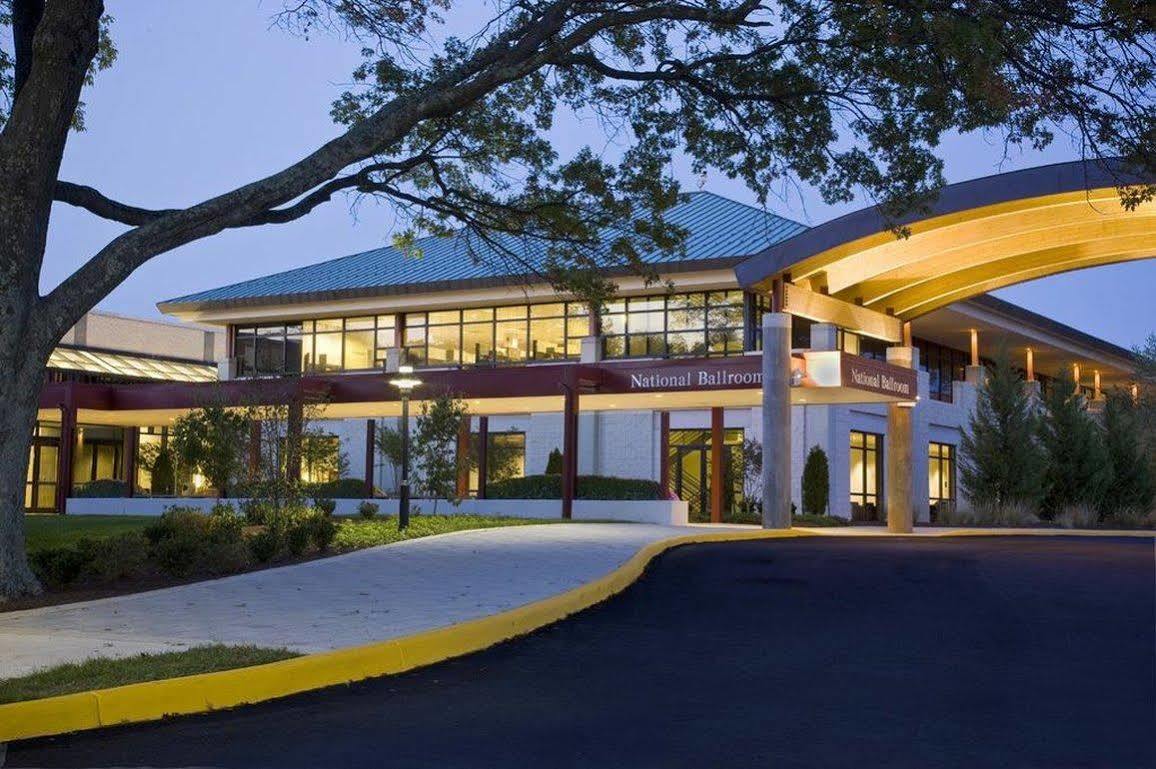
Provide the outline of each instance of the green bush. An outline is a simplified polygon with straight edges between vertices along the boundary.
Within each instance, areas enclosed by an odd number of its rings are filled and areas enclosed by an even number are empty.
[[[63,547],[45,548],[31,552],[28,556],[31,567],[41,581],[55,587],[65,587],[76,581],[90,564],[90,556],[76,546],[61,546]]]
[[[327,552],[337,536],[338,524],[329,516],[313,515],[309,523],[309,529],[312,542],[319,552]]]
[[[365,519],[371,519],[375,517],[379,511],[379,504],[367,501],[362,501],[357,508],[360,516]]]
[[[86,498],[120,498],[127,497],[129,488],[127,482],[117,479],[98,479],[76,486],[72,496]]]
[[[240,520],[235,516],[223,514],[213,516],[204,514],[194,508],[174,506],[167,509],[161,518],[145,527],[144,534],[152,546],[150,554],[157,567],[170,576],[181,578],[197,573],[220,574],[238,570],[245,565],[245,549],[242,541]]]
[[[77,544],[77,548],[82,554],[87,562],[83,573],[97,581],[106,583],[136,576],[145,570],[148,562],[149,542],[141,532],[126,532],[118,535],[96,539],[82,539]]]
[[[335,511],[337,503],[335,499],[327,498],[316,498],[314,502],[315,507],[324,514],[328,516],[332,515]]]
[[[273,513],[275,509],[271,502],[260,499],[249,499],[242,503],[242,508],[246,522],[251,525],[257,526],[266,524]]]
[[[811,448],[807,455],[802,476],[802,505],[804,513],[811,515],[820,516],[825,515],[828,509],[830,488],[830,478],[828,458],[823,449],[816,445]]]
[[[213,542],[219,544],[229,544],[241,541],[245,520],[233,510],[232,505],[216,505],[209,516],[208,527],[208,535]]]
[[[337,480],[312,484],[308,485],[304,490],[308,496],[317,499],[325,498],[336,499],[354,499],[366,497],[366,484],[365,479],[346,477]]]
[[[294,557],[298,557],[304,554],[312,540],[312,534],[313,524],[311,518],[300,518],[288,525],[285,534],[285,544],[287,552]]]
[[[266,530],[255,534],[249,538],[248,542],[250,554],[257,563],[268,563],[276,556],[280,548],[279,537],[272,531]]]
[[[232,503],[221,501],[217,501],[212,507],[209,514],[214,516],[223,515],[230,515],[234,516],[238,513]]]
[[[662,500],[664,496],[658,482],[647,479],[636,479],[605,476],[578,476],[576,498],[590,500]],[[506,479],[487,485],[487,497],[495,499],[561,499],[562,476],[545,474]]]
[[[547,465],[545,471],[545,475],[561,475],[563,467],[563,458],[559,449],[553,448],[548,456]]]
[[[171,495],[175,492],[176,476],[171,451],[167,449],[162,449],[157,452],[151,471],[151,493],[155,496]]]

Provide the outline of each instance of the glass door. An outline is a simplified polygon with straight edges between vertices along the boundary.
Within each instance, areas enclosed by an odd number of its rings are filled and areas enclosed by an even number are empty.
[[[58,452],[59,454],[58,438],[34,438],[30,450],[30,455],[26,481],[26,487],[24,505],[26,510],[34,512],[55,512]]]

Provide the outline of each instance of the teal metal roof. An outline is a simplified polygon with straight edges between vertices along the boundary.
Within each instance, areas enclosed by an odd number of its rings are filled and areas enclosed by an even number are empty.
[[[314,299],[323,296],[351,296],[402,292],[419,288],[431,289],[474,283],[502,283],[528,271],[511,266],[513,261],[485,243],[463,232],[449,237],[428,237],[417,241],[415,251],[422,255],[416,258],[390,246],[163,301],[159,306],[163,309],[184,305],[241,304]],[[712,193],[695,191],[667,212],[667,220],[689,231],[684,253],[653,252],[642,256],[647,264],[674,264],[746,257],[808,229],[804,225]],[[507,237],[502,246],[517,254],[526,264],[540,264],[546,252],[540,242]]]

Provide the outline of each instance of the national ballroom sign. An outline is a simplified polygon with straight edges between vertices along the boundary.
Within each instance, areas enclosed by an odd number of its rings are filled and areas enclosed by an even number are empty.
[[[915,371],[844,354],[842,358],[843,385],[858,389],[900,398],[915,399],[917,390],[917,379]]]
[[[629,390],[673,390],[730,387],[743,388],[760,387],[762,383],[762,371],[751,371],[724,369],[713,370],[703,369],[693,369],[681,372],[630,373]]]

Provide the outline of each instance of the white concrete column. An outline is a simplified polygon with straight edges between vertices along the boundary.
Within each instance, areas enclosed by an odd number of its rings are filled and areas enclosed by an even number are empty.
[[[837,349],[837,338],[838,328],[835,324],[829,323],[815,323],[811,326],[810,333],[810,346],[812,350],[825,351],[832,351]]]
[[[886,515],[889,533],[912,533],[915,514],[913,500],[915,487],[914,470],[914,423],[916,402],[888,403],[888,418],[885,448],[886,474]],[[917,352],[914,347],[892,347],[887,350],[887,362],[893,365],[909,368],[918,368]]]
[[[763,528],[791,528],[791,425],[790,380],[791,318],[788,313],[764,313],[762,320],[763,355],[762,366],[763,403],[762,410],[763,461],[762,466],[763,508]]]
[[[581,339],[580,348],[580,363],[594,363],[599,362],[602,358],[603,353],[602,340],[602,336],[586,336]]]

